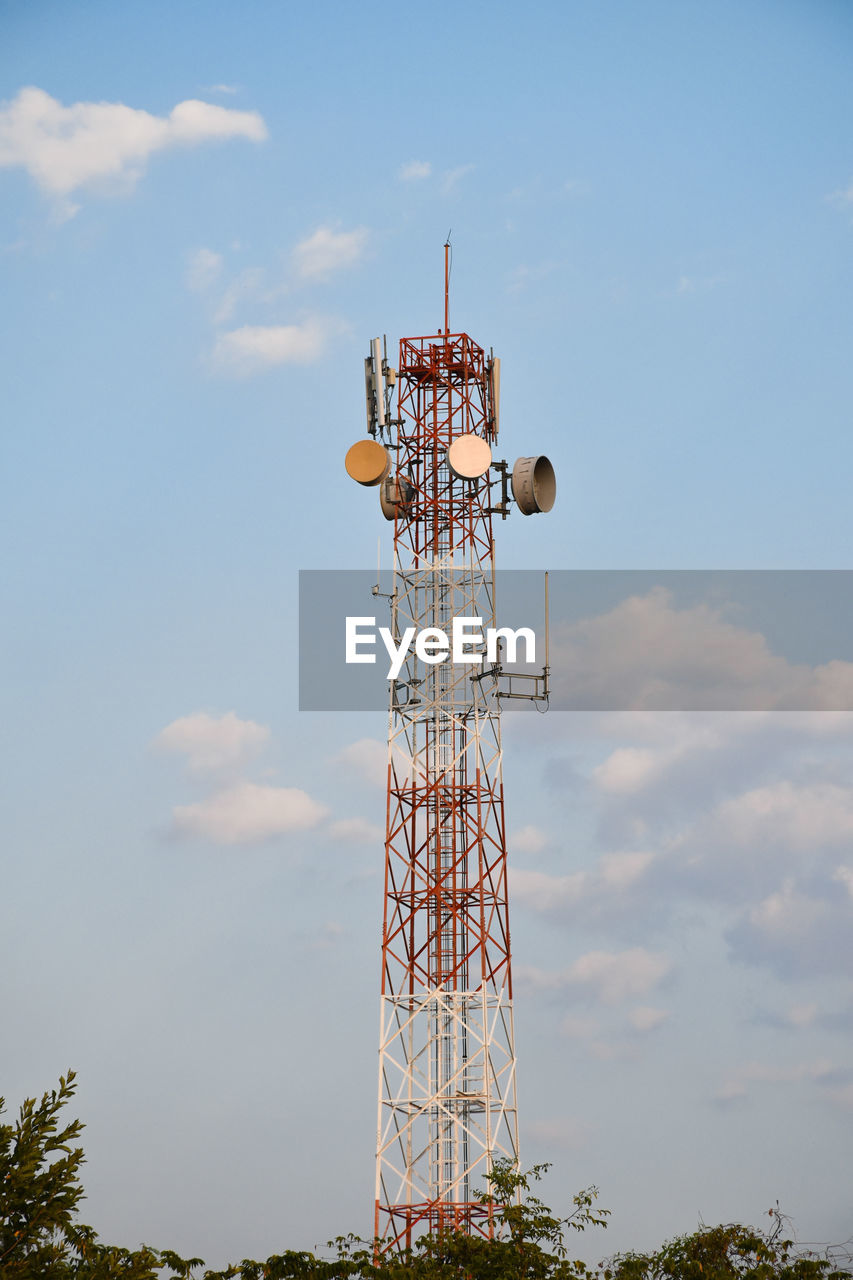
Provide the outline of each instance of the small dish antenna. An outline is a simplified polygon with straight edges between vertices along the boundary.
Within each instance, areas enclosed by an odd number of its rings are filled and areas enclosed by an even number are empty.
[[[447,451],[447,462],[452,473],[458,478],[464,480],[475,480],[485,475],[492,463],[492,452],[488,443],[481,437],[473,433],[466,433],[453,440]]]
[[[556,480],[553,467],[549,459],[543,455],[518,458],[513,466],[511,480],[513,496],[520,511],[526,515],[551,511],[554,504],[556,493]]]
[[[379,485],[387,476],[391,466],[390,455],[384,446],[374,439],[363,439],[351,446],[346,455],[345,462],[346,470],[350,477],[363,486],[372,487]]]
[[[409,510],[415,494],[414,488],[409,477],[399,475],[389,476],[383,480],[379,492],[381,510],[386,520],[393,521],[398,515],[405,516]]]

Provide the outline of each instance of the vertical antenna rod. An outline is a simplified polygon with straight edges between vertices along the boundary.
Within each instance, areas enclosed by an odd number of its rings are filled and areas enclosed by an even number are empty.
[[[450,232],[444,246],[445,254],[445,306],[444,329],[445,335],[449,334],[449,261],[450,239]]]
[[[550,671],[549,660],[549,575],[547,570],[544,576],[544,601],[545,623],[545,670]]]

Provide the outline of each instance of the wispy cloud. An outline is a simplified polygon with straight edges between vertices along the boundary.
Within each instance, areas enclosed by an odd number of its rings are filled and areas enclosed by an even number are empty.
[[[853,205],[853,179],[846,188],[845,188],[829,194],[826,198],[829,202],[839,206],[845,207]]]
[[[833,879],[839,882],[845,887],[850,898],[853,900],[853,867],[843,865],[839,865],[833,874]]]
[[[788,1025],[799,1029],[808,1027],[814,1024],[819,1012],[818,1005],[813,1002],[808,1003],[798,1003],[790,1006],[786,1012],[785,1019]]]
[[[509,877],[514,899],[540,913],[559,916],[580,903],[588,910],[605,900],[620,895],[643,879],[654,861],[655,855],[649,851],[630,850],[603,854],[595,868],[556,875],[542,871],[510,866]]]
[[[565,974],[568,983],[590,991],[605,1004],[613,1004],[645,995],[659,984],[671,971],[671,961],[663,954],[636,947],[620,953],[615,953],[598,950],[588,952],[577,960]]]
[[[606,1005],[614,1005],[645,996],[662,982],[672,971],[672,961],[664,954],[650,951],[643,947],[634,947],[621,952],[594,950],[581,955],[569,968],[559,972],[522,968],[518,975],[521,981],[541,990],[570,991],[596,999]]]
[[[530,824],[511,833],[508,841],[509,847],[512,851],[530,854],[534,855],[541,852],[548,844],[548,836],[542,829],[537,826]]]
[[[700,292],[707,292],[715,289],[730,282],[731,277],[725,273],[711,276],[692,276],[685,274],[680,274],[675,289],[676,294],[692,294]]]
[[[329,333],[329,325],[315,318],[299,324],[275,325],[246,325],[219,335],[214,347],[212,363],[222,371],[237,376],[246,376],[285,364],[309,364],[318,360],[324,353]]]
[[[300,789],[257,784],[245,781],[219,791],[197,803],[176,807],[173,812],[173,826],[178,834],[203,838],[217,844],[229,845],[261,843],[273,837],[317,826],[328,811]]]
[[[853,837],[853,788],[826,781],[798,784],[786,779],[754,788],[721,803],[715,815],[719,835],[743,849],[760,845],[806,852],[817,847],[835,846],[848,849]]]
[[[569,1152],[578,1150],[588,1145],[591,1135],[590,1126],[584,1122],[570,1117],[554,1117],[546,1121],[536,1122],[525,1126],[524,1136],[547,1149]]]
[[[335,841],[346,844],[384,845],[385,832],[381,827],[361,817],[353,817],[337,820],[329,825],[329,833]]]
[[[534,265],[520,264],[513,269],[509,274],[507,287],[509,292],[515,293],[523,291],[530,285],[553,276],[565,268],[565,263],[551,259]]]
[[[266,304],[281,296],[285,291],[284,287],[271,288],[267,281],[267,273],[262,267],[245,267],[226,285],[216,306],[213,319],[216,325],[222,325],[228,322],[238,308],[248,303],[256,303]]]
[[[853,857],[853,787],[849,782],[853,742],[853,717],[846,713],[774,713],[600,717],[599,725],[612,722],[611,734],[629,739],[588,770],[588,798],[598,816],[595,839],[622,846],[616,862],[605,868],[605,857],[565,874],[548,875],[545,869],[514,868],[510,874],[514,900],[566,929],[593,920],[625,941],[643,941],[688,906],[690,911],[724,913],[723,935],[733,961],[769,969],[783,982],[849,975],[849,940],[853,919]],[[802,991],[798,1001],[808,1009],[814,993]],[[776,1015],[772,1025],[793,1025]]]
[[[333,759],[333,763],[341,764],[375,786],[384,786],[387,779],[388,757],[388,749],[386,744],[378,740],[370,738],[362,738],[344,747]]]
[[[184,755],[191,770],[197,773],[209,773],[242,765],[266,746],[270,736],[269,728],[250,720],[240,719],[233,711],[217,716],[204,712],[196,712],[173,721],[157,735],[153,744],[160,750]]]
[[[636,1033],[643,1035],[647,1034],[660,1027],[670,1016],[668,1011],[648,1006],[638,1006],[629,1012],[628,1017],[629,1024]]]
[[[573,1014],[567,1014],[560,1023],[560,1029],[563,1035],[574,1040],[587,1040],[600,1035],[601,1025],[598,1019],[588,1016]]]
[[[402,165],[399,170],[398,175],[400,180],[405,182],[418,181],[426,179],[430,177],[432,172],[432,166],[430,162],[419,160],[412,160]]]
[[[763,633],[730,622],[725,608],[705,603],[679,608],[670,589],[658,586],[644,594],[630,596],[608,611],[573,622],[560,623],[552,628],[552,647],[558,656],[552,689],[554,704],[575,709],[706,709],[711,710],[810,709],[832,711],[853,707],[853,663],[838,658],[814,666],[793,662],[773,651]]]
[[[730,1075],[715,1096],[715,1101],[727,1103],[746,1096],[752,1084],[796,1084],[808,1081],[823,1083],[837,1082],[841,1074],[833,1062],[822,1060],[791,1065],[771,1064],[754,1061],[743,1065]]]
[[[352,266],[362,257],[368,241],[368,230],[363,227],[347,231],[337,231],[329,226],[319,228],[296,246],[293,252],[293,259],[298,274],[303,278],[323,279],[340,269]]]
[[[260,142],[268,136],[262,117],[256,111],[237,111],[190,98],[177,104],[167,116],[158,116],[122,103],[78,102],[67,107],[39,87],[23,88],[13,100],[0,107],[0,167],[22,167],[44,191],[57,198],[66,198],[79,189],[96,185],[128,189],[140,178],[152,153],[169,148],[237,138]],[[76,206],[66,205],[67,212],[73,212]]]
[[[172,832],[177,835],[197,838],[224,845],[261,843],[275,836],[315,827],[327,816],[328,810],[300,788],[255,783],[239,776],[249,761],[268,745],[270,734],[268,727],[239,717],[232,711],[218,716],[203,712],[196,712],[175,720],[158,734],[153,744],[159,750],[184,756],[191,773],[208,780],[212,791],[199,801],[174,807],[172,811]]]
[[[475,169],[474,163],[466,163],[450,169],[443,172],[441,185],[443,194],[450,194],[462,179]]]
[[[223,264],[223,256],[202,246],[188,255],[186,278],[187,287],[194,292],[203,292],[209,288],[215,283],[221,272]]]

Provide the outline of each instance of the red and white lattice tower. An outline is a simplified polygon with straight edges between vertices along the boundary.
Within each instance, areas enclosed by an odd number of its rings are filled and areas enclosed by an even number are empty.
[[[494,1226],[491,1210],[474,1196],[497,1159],[518,1163],[516,1083],[498,665],[422,660],[412,651],[391,688],[387,790],[375,1228],[385,1247],[406,1247],[421,1232],[454,1229],[491,1236]],[[387,386],[395,380],[376,343],[368,365],[368,419],[386,446],[392,470],[380,480],[383,511],[395,523],[391,629],[397,643],[408,628],[452,631],[453,618],[477,618],[484,628],[495,626],[493,515],[508,511],[506,464],[492,464],[490,449],[498,432],[498,363],[466,334],[448,332],[445,271],[445,331],[400,340],[396,414],[392,416]]]

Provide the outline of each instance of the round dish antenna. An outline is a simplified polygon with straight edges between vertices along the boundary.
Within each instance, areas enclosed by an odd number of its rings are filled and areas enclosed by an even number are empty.
[[[409,477],[399,475],[389,476],[382,483],[379,491],[380,503],[383,514],[388,521],[393,521],[398,514],[405,515],[410,507],[415,491]]]
[[[526,515],[551,511],[554,504],[556,493],[556,480],[553,466],[545,455],[518,458],[513,466],[511,480],[513,496],[521,512]]]
[[[447,461],[450,469],[457,478],[465,480],[480,479],[488,470],[492,461],[492,453],[489,444],[481,437],[473,433],[466,433],[453,440],[447,451]]]
[[[358,483],[368,487],[379,485],[389,472],[391,465],[391,459],[385,447],[377,441],[369,439],[363,439],[354,444],[347,452],[345,460],[346,472]]]

